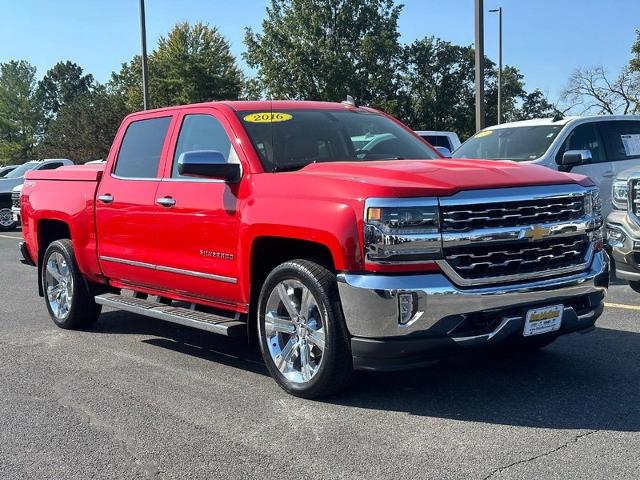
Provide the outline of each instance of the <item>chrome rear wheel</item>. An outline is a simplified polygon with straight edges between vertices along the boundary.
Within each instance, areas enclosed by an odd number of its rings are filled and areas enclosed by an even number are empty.
[[[74,285],[72,273],[66,260],[60,252],[54,252],[47,260],[44,282],[45,290],[50,309],[59,321],[64,321],[68,316],[72,306],[73,298]]]

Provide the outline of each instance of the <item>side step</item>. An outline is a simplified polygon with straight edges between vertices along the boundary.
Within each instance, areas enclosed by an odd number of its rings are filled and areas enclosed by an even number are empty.
[[[182,307],[173,306],[138,298],[109,293],[101,295],[95,297],[96,303],[118,309],[183,325],[231,337],[237,337],[246,336],[247,327],[245,323],[235,319]]]

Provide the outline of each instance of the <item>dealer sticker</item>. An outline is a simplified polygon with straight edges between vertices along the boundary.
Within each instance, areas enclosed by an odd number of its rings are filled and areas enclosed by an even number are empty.
[[[486,130],[478,133],[473,137],[476,138],[480,138],[488,136],[492,134],[494,132],[491,130]]]
[[[561,304],[529,310],[526,315],[525,324],[523,334],[525,336],[537,335],[559,330],[562,323],[562,317],[564,306]]]
[[[242,118],[247,122],[256,123],[268,123],[288,121],[294,117],[290,114],[281,112],[258,112],[246,115]]]

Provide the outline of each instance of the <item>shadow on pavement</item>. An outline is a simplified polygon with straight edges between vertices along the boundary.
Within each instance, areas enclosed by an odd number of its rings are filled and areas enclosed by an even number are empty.
[[[602,328],[597,328],[589,334],[572,334],[559,339],[549,347],[538,352],[509,355],[479,352],[441,361],[430,367],[402,372],[384,373],[358,372],[347,392],[322,401],[332,404],[378,410],[405,412],[410,414],[507,425],[562,429],[610,430],[635,432],[640,431],[640,333]],[[106,312],[92,330],[104,333],[149,335],[157,338],[142,340],[148,344],[264,375],[268,375],[256,347],[249,346],[245,340],[236,340],[197,330],[122,312]]]

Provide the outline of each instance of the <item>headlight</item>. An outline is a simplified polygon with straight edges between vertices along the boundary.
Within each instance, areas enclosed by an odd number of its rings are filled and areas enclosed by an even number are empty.
[[[628,207],[628,182],[616,180],[613,184],[612,189],[612,201],[614,208],[626,210]]]
[[[365,253],[367,261],[378,263],[418,263],[442,258],[442,243],[440,234],[438,204],[436,198],[398,200],[386,199],[368,199],[365,208]]]

